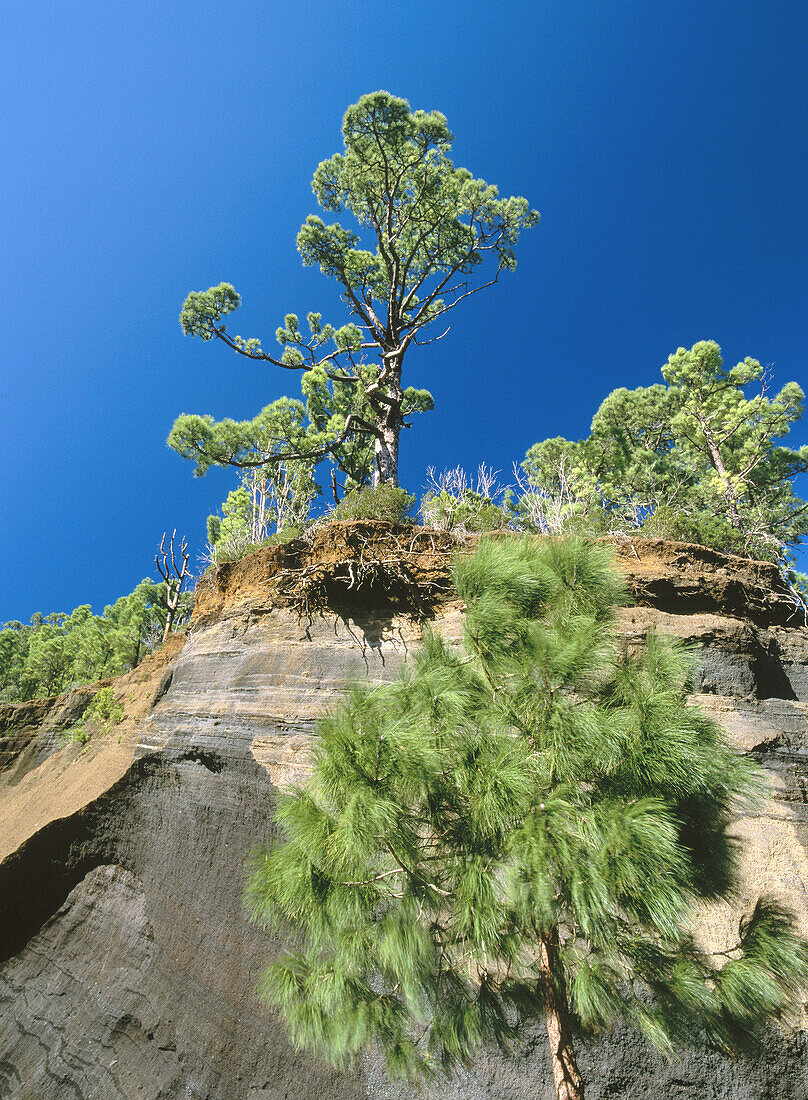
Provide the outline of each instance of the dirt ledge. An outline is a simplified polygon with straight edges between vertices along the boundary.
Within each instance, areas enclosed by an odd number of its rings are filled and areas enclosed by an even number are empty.
[[[316,529],[312,537],[260,550],[238,562],[224,564],[199,581],[190,629],[205,626],[247,606],[256,615],[277,608],[291,608],[303,613],[330,608],[338,611],[350,607],[389,609],[418,618],[430,618],[458,598],[451,585],[451,563],[454,553],[471,551],[481,536],[457,537],[449,533],[381,521],[336,521]],[[614,547],[616,564],[624,573],[636,604],[675,614],[713,613],[745,619],[759,626],[803,626],[803,620],[775,565],[725,554],[694,544],[656,539],[603,539]]]

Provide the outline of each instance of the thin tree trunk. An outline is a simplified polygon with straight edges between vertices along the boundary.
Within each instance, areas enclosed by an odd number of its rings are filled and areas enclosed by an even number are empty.
[[[266,510],[267,493],[267,479],[265,476],[259,483],[258,490],[259,494],[258,517],[258,541],[265,539],[267,536]]]
[[[570,1027],[565,982],[558,947],[558,934],[556,930],[540,939],[540,964],[545,986],[545,1010],[553,1073],[558,1100],[584,1100],[583,1082],[577,1068]]]
[[[167,616],[167,617],[162,641],[164,645],[167,641],[171,630],[173,615],[170,611]]]
[[[166,620],[163,638],[164,645],[167,641],[172,628],[179,596],[179,590],[167,584],[166,595]]]
[[[258,516],[257,493],[257,471],[253,469],[251,478],[252,482],[251,488],[252,494],[251,536],[251,542],[258,542]]]

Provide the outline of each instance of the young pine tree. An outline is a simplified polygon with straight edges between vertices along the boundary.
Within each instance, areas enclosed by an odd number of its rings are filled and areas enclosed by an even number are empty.
[[[293,1041],[345,1066],[369,1043],[382,1050],[389,1073],[419,1078],[469,1062],[487,1038],[506,1048],[517,1038],[521,1022],[545,1014],[558,1100],[580,1100],[585,1091],[575,1061],[571,1022],[589,1030],[605,1030],[620,1017],[630,1018],[661,1050],[672,1052],[695,1021],[726,1047],[743,1046],[760,1022],[783,1015],[808,974],[808,950],[776,903],[760,900],[718,968],[695,940],[687,920],[693,903],[727,895],[734,867],[726,828],[739,803],[754,796],[760,780],[750,764],[730,751],[719,728],[686,701],[689,658],[676,644],[651,636],[644,652],[626,657],[618,645],[613,616],[625,593],[605,550],[577,541],[487,541],[454,568],[457,588],[466,603],[465,652],[429,633],[418,657],[392,685],[354,689],[321,724],[312,783],[281,796],[276,817],[286,842],[255,855],[247,897],[255,919],[291,930],[294,949],[267,968],[262,992],[283,1014]]]

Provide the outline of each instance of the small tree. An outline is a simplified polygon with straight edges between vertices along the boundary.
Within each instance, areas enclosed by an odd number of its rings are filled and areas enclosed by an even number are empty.
[[[501,272],[515,268],[514,249],[521,230],[536,224],[539,218],[522,197],[499,198],[497,188],[455,166],[449,157],[453,136],[440,112],[411,111],[407,101],[381,91],[364,96],[346,111],[342,127],[344,151],[319,164],[312,182],[314,194],[325,211],[349,211],[369,240],[337,223],[327,225],[316,214],[308,217],[296,240],[305,265],[315,265],[338,283],[350,320],[340,327],[324,324],[320,313],[308,313],[305,332],[295,314],[288,314],[275,334],[283,353],[266,352],[258,339],[230,335],[223,319],[240,305],[240,295],[227,283],[187,296],[180,318],[184,333],[207,340],[216,338],[241,355],[291,370],[304,371],[304,391],[308,389],[313,423],[328,423],[327,438],[304,454],[308,459],[333,454],[356,437],[372,440],[374,459],[373,482],[397,482],[399,435],[407,414],[432,408],[430,393],[402,386],[403,359],[411,345],[431,342],[422,335],[467,297],[497,282]],[[349,450],[347,474],[363,468],[363,459]],[[490,260],[488,273],[475,286],[474,275]],[[300,453],[291,441],[282,453],[288,457]]]
[[[271,965],[263,978],[264,995],[280,1008],[296,1046],[316,1049],[338,1065],[346,1065],[370,1042],[381,1048],[389,1073],[419,1077],[469,1062],[485,1038],[509,1048],[521,1022],[545,1014],[558,1100],[580,1100],[585,1090],[575,1062],[571,1022],[599,1031],[626,1015],[660,1049],[671,1052],[694,1020],[725,1045],[743,1045],[760,1021],[781,1016],[808,973],[808,951],[776,904],[760,899],[742,923],[738,943],[726,945],[723,967],[695,941],[687,922],[691,904],[725,897],[732,882],[733,852],[726,833],[730,816],[759,783],[753,765],[731,752],[717,726],[687,702],[688,656],[676,645],[651,636],[646,651],[627,657],[618,645],[613,615],[625,592],[604,551],[577,541],[488,541],[455,568],[456,587],[466,603],[465,654],[432,634],[413,665],[388,687],[352,689],[343,703],[320,723],[312,783],[282,795],[276,817],[287,842],[255,856],[247,898],[257,920],[294,927],[298,948]]]
[[[662,372],[668,384],[615,390],[607,396],[593,418],[589,437],[575,443],[559,437],[531,446],[516,478],[522,493],[515,510],[527,530],[590,534],[640,528],[650,534],[704,543],[721,550],[772,560],[784,567],[792,560],[789,548],[808,535],[808,505],[794,492],[794,479],[808,470],[808,447],[793,449],[779,444],[803,414],[804,395],[797,383],[789,382],[777,393],[770,396],[770,376],[756,360],[748,358],[726,371],[716,342],[702,341],[670,356]]]
[[[514,478],[519,494],[512,505],[515,522],[521,530],[531,533],[558,535],[581,533],[595,534],[603,518],[602,498],[598,482],[586,464],[586,444],[569,442],[559,436],[534,445],[529,450],[520,467],[514,466]]]
[[[777,535],[780,528],[787,529],[795,506],[793,492],[786,508],[782,490],[790,487],[790,479],[808,469],[808,446],[796,451],[774,445],[774,441],[787,435],[793,423],[800,419],[804,410],[804,393],[796,382],[787,383],[776,395],[769,397],[769,376],[758,361],[748,357],[728,370],[724,368],[720,347],[713,341],[700,341],[690,349],[681,348],[669,358],[662,372],[681,405],[671,424],[681,448],[696,463],[706,464],[711,472],[711,485],[715,499],[721,502],[732,527],[738,531],[749,527],[749,518],[743,514],[776,485],[781,491],[768,503],[780,506],[770,518],[769,525]],[[760,391],[747,398],[743,388],[758,384]]]

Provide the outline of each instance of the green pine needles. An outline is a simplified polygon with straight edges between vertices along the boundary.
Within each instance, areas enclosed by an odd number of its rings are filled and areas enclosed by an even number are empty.
[[[719,728],[686,700],[691,656],[676,643],[652,635],[644,652],[625,654],[615,630],[615,609],[626,597],[607,550],[576,540],[487,540],[454,567],[456,587],[467,605],[463,650],[428,632],[421,652],[392,684],[375,688],[356,686],[320,725],[313,777],[306,789],[290,789],[279,798],[276,820],[285,842],[254,855],[247,897],[253,918],[289,933],[293,948],[264,972],[262,993],[284,1016],[293,1042],[345,1067],[370,1043],[382,1050],[389,1074],[418,1078],[468,1063],[485,1039],[509,1049],[525,1019],[545,1014],[559,1100],[583,1097],[569,1022],[596,1032],[627,1016],[663,1051],[673,1053],[695,1021],[725,1047],[744,1047],[761,1021],[781,1018],[808,977],[808,949],[777,904],[761,899],[720,961],[701,950],[688,925],[693,904],[729,895],[734,855],[727,829],[733,815],[763,789],[758,771],[728,747]]]

